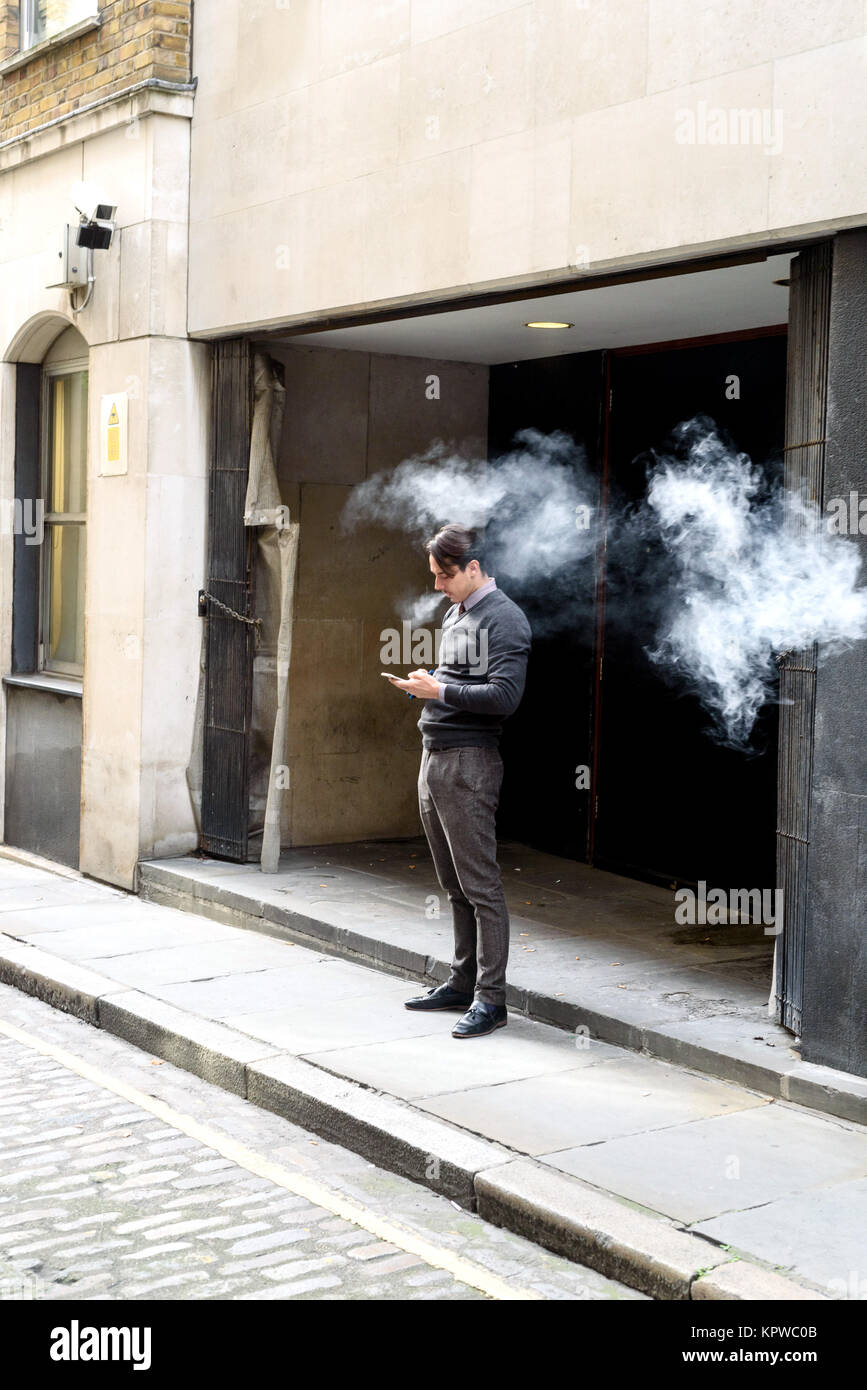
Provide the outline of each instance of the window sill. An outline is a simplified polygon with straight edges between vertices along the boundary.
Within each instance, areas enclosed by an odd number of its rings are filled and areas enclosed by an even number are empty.
[[[42,40],[28,49],[14,53],[0,63],[0,77],[8,72],[23,66],[52,49],[63,45],[78,36],[100,27],[101,21],[99,14],[94,14]]]
[[[34,673],[16,673],[3,676],[3,685],[42,690],[51,693],[82,698],[82,680],[75,677],[43,672]]]

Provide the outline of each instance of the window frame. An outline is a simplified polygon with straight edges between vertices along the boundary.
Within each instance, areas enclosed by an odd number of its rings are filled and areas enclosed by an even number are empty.
[[[19,0],[18,6],[19,18],[19,50],[23,53],[35,47],[50,36],[46,35],[37,36],[31,29],[31,22],[38,13],[38,0]]]
[[[35,0],[17,0],[17,48],[0,62],[0,75],[25,65],[37,56],[101,26],[101,13],[98,8],[99,0],[93,0],[90,14],[69,23],[66,27],[40,39],[36,39],[25,29],[25,10],[31,12]]]
[[[85,497],[87,492],[89,455],[89,427],[90,381],[89,358],[85,357],[42,366],[40,413],[40,491],[45,509],[43,515],[43,534],[39,559],[38,594],[37,673],[83,680],[84,664],[47,659],[48,636],[50,629],[50,588],[51,560],[50,539],[52,525],[80,525],[85,534],[85,565],[87,511],[80,513],[48,511],[47,504],[51,489],[50,471],[52,380],[82,373],[87,373],[87,410],[84,425],[85,448],[84,469]]]

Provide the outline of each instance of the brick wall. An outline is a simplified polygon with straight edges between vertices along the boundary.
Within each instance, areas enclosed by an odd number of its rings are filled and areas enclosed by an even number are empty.
[[[191,0],[93,0],[101,20],[100,26],[40,53],[24,65],[0,75],[0,140],[10,139],[59,116],[67,115],[101,97],[124,89],[149,77],[179,82],[190,80]],[[18,3],[0,3],[0,57],[11,57],[18,49]]]

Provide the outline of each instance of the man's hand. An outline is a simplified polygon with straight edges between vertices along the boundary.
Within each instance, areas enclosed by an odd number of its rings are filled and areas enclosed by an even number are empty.
[[[438,698],[439,683],[424,669],[419,668],[409,674],[408,679],[389,678],[394,686],[418,698],[425,699],[430,698],[434,699]]]

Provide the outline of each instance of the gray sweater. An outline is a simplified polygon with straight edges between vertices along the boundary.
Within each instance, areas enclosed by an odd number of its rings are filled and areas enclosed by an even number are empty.
[[[499,589],[494,589],[461,615],[454,604],[444,616],[438,666],[433,677],[445,685],[444,700],[426,700],[418,725],[426,748],[462,746],[497,746],[504,719],[518,707],[523,693],[532,632],[523,611]]]

